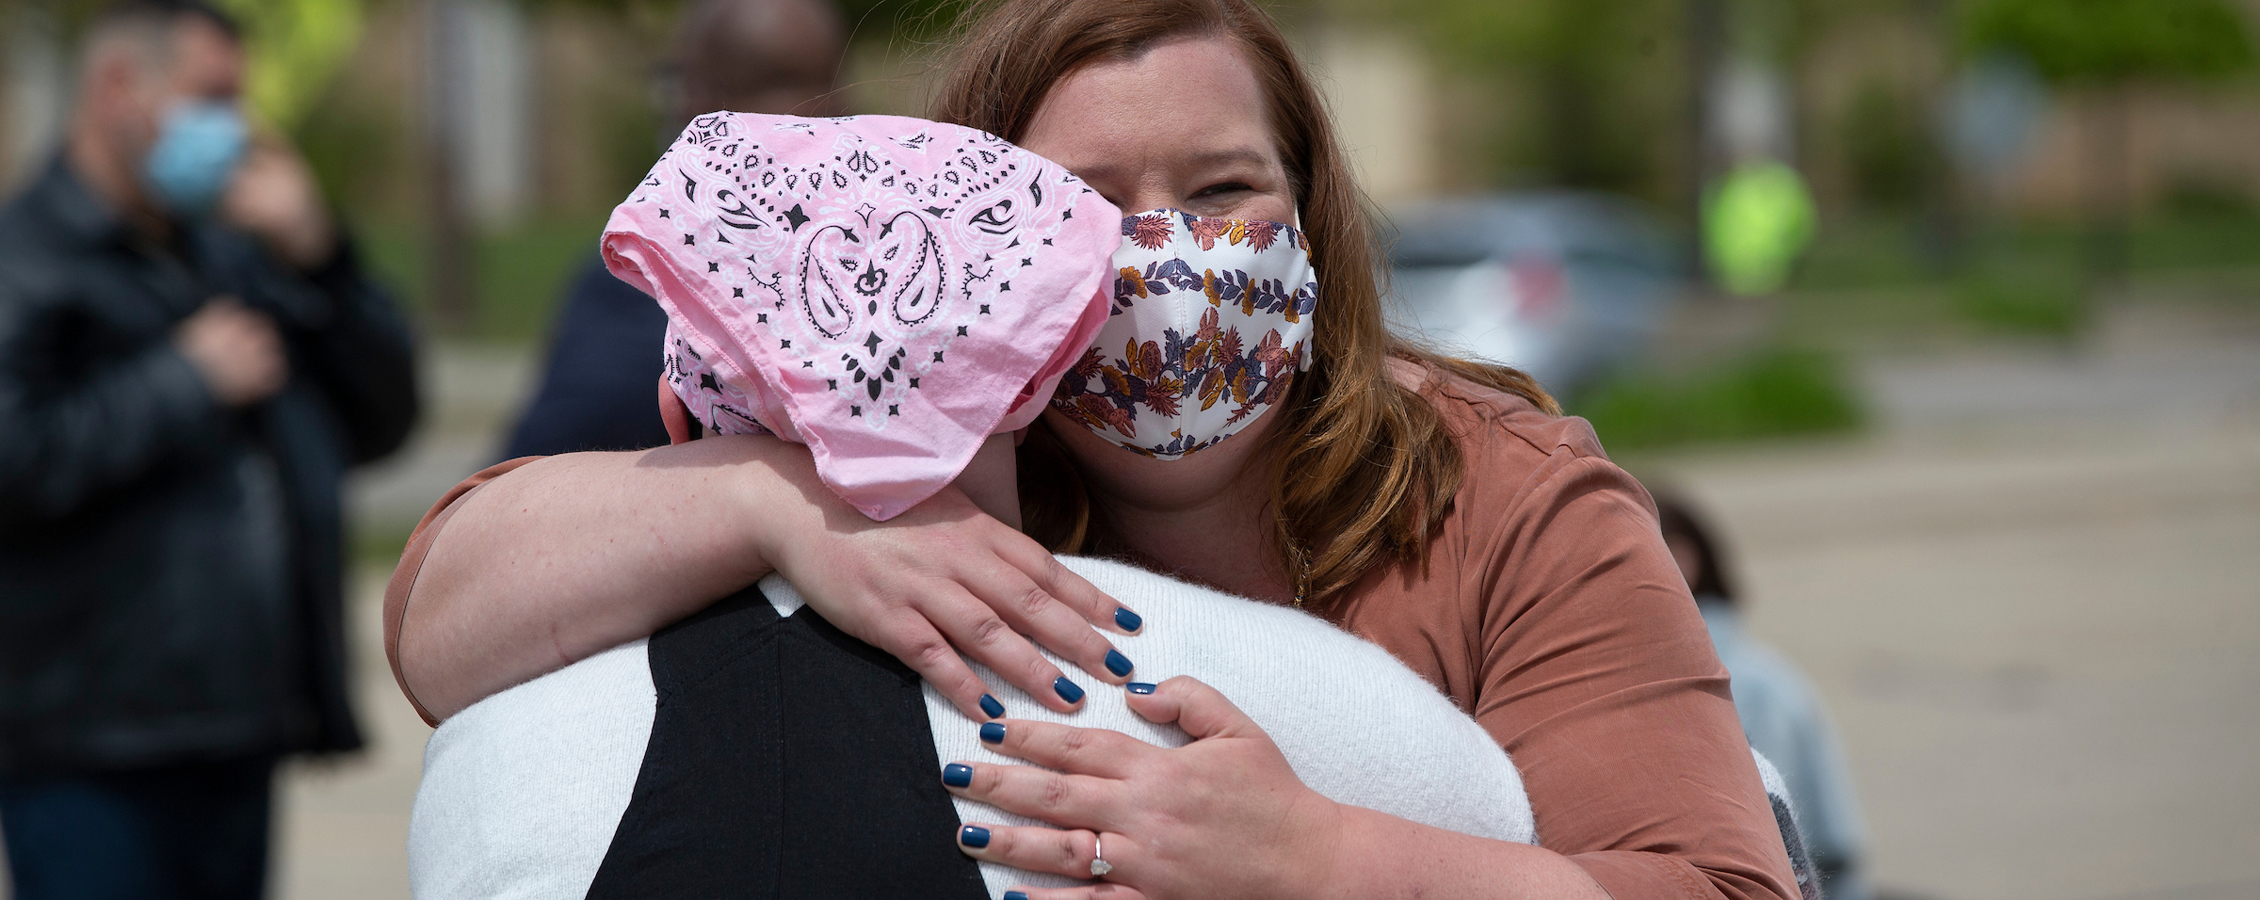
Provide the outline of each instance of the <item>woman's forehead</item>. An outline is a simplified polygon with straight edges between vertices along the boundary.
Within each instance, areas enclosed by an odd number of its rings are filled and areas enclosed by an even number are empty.
[[[1133,58],[1092,63],[1061,79],[1044,97],[1020,144],[1063,165],[1089,181],[1133,176],[1156,169],[1197,170],[1280,165],[1262,86],[1235,42],[1223,37],[1191,37],[1164,42]]]

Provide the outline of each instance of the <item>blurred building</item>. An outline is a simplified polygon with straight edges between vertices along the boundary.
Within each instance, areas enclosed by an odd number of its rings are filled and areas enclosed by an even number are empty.
[[[67,61],[53,22],[26,9],[18,9],[10,13],[0,13],[0,27],[7,35],[0,52],[7,54],[0,72],[7,79],[0,100],[5,106],[0,111],[0,141],[0,190],[11,192],[36,171],[37,165],[60,137],[67,97]]]

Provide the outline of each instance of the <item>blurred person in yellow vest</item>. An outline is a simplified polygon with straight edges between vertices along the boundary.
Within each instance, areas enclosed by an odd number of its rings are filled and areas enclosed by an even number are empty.
[[[503,458],[597,450],[636,450],[669,443],[652,394],[665,324],[665,313],[649,297],[611,275],[593,253],[558,309],[541,384],[507,440]],[[839,11],[826,0],[698,0],[682,13],[661,83],[664,129],[659,145],[669,144],[693,116],[717,110],[811,116],[839,115],[844,109],[835,85],[845,52],[846,30]]]
[[[1796,261],[1811,242],[1815,229],[1815,208],[1804,180],[1794,168],[1776,161],[1764,160],[1737,165],[1706,195],[1703,212],[1704,248],[1709,268],[1720,287],[1739,295],[1761,295],[1775,292],[1786,282]]]

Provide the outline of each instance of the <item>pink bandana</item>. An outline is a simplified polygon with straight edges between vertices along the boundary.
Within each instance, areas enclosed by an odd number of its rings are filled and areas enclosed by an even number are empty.
[[[809,445],[822,481],[871,519],[889,520],[954,479],[988,435],[1022,428],[1040,412],[1058,377],[1079,357],[1108,316],[1107,282],[1120,213],[1060,166],[980,131],[917,119],[880,116],[821,119],[716,112],[696,119],[607,223],[602,252],[612,273],[656,298],[669,314],[666,381],[697,420],[714,433],[769,433]]]

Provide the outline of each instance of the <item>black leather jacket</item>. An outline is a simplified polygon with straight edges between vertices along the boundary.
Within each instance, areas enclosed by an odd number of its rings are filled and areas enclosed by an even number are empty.
[[[300,275],[240,233],[186,225],[169,248],[138,238],[59,161],[0,212],[0,772],[109,769],[290,752],[351,750],[362,743],[347,698],[342,615],[343,542],[339,487],[347,467],[389,453],[404,441],[417,408],[409,332],[388,298],[361,275],[349,246],[321,272]],[[222,409],[171,340],[175,326],[214,296],[233,295],[274,317],[288,346],[291,380],[282,393],[248,410]]]

